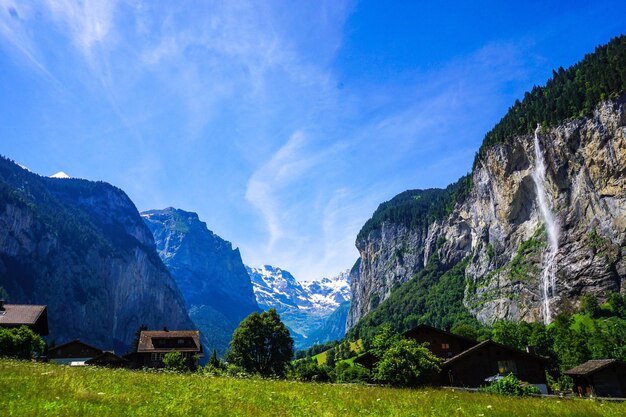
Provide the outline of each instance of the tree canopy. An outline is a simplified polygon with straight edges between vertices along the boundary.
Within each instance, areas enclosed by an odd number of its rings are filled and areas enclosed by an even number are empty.
[[[30,359],[41,354],[45,348],[45,344],[41,337],[25,326],[22,326],[18,328],[0,328],[0,357],[9,357],[21,359]]]
[[[227,355],[227,360],[231,363],[241,367],[248,372],[268,376],[276,375],[280,376],[284,375],[287,366],[293,357],[293,340],[286,326],[281,322],[279,314],[273,308],[261,314],[254,312],[243,320],[234,332]]]
[[[434,355],[424,344],[419,344],[416,340],[402,338],[399,334],[394,332],[390,325],[383,325],[373,340],[371,352],[379,358],[373,369],[373,378],[380,382],[396,386],[416,386],[424,382],[427,375],[440,371],[441,360]]]

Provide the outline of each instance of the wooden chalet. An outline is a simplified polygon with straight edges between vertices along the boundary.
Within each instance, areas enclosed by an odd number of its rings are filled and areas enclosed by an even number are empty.
[[[91,359],[85,361],[85,365],[89,365],[106,367],[115,368],[119,368],[128,366],[128,360],[117,355],[110,351],[106,351]]]
[[[402,337],[415,340],[420,344],[427,343],[427,348],[436,356],[442,359],[448,359],[478,344],[475,340],[427,325],[421,324],[414,328],[403,333]],[[371,370],[378,360],[372,353],[366,352],[354,360],[354,362]]]
[[[48,321],[47,306],[43,305],[6,304],[0,299],[0,327],[9,328],[13,328],[23,326],[27,326],[34,332],[41,336],[48,336]]]
[[[56,346],[48,348],[48,361],[52,363],[76,366],[85,365],[87,361],[88,361],[105,353],[100,349],[82,342],[78,339]]]
[[[404,338],[416,340],[419,344],[428,343],[427,347],[434,355],[440,358],[445,359],[451,358],[478,344],[475,340],[427,325],[423,324],[401,334]]]
[[[129,360],[133,367],[140,368],[144,367],[155,368],[160,368],[164,366],[163,361],[164,355],[171,352],[180,352],[187,360],[190,367],[193,368],[197,366],[197,359],[203,357],[203,353],[199,331],[195,330],[180,330],[172,331],[164,330],[162,331],[141,331],[136,352],[126,355],[125,358]]]
[[[601,397],[613,397],[626,398],[626,364],[614,359],[602,359],[600,360],[590,360],[565,372],[566,375],[572,377],[574,384],[574,392],[580,396]]]
[[[463,387],[479,387],[488,384],[490,380],[494,380],[512,373],[520,380],[536,386],[543,393],[547,393],[547,383],[545,373],[549,359],[541,356],[511,348],[488,339],[447,360],[442,365],[442,372],[431,382],[436,385]]]

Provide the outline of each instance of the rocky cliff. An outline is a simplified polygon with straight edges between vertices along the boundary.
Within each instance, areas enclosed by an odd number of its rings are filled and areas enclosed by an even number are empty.
[[[187,329],[193,326],[187,314],[180,292],[156,253],[151,233],[144,224],[132,201],[120,190],[108,184],[77,179],[59,179],[40,177],[5,159],[0,157],[0,286],[5,287],[12,303],[35,303],[48,305],[50,330],[50,339],[58,343],[77,338],[103,348],[114,348],[122,352],[129,348],[140,325],[144,324],[151,328]]]
[[[172,208],[161,210],[150,210],[141,214],[154,237],[158,253],[175,280],[182,293],[189,310],[190,317],[201,332],[201,337],[206,350],[216,349],[221,354],[225,353],[234,330],[243,319],[253,312],[259,310],[253,291],[251,282],[238,249],[233,249],[231,243],[211,232],[195,213]]]
[[[546,321],[546,309],[553,314],[578,302],[582,294],[593,293],[602,300],[608,291],[624,291],[626,280],[626,101],[623,97],[602,102],[589,117],[579,118],[538,130],[536,135],[516,135],[481,152],[470,178],[470,190],[462,199],[452,200],[452,209],[432,216],[429,221],[415,227],[389,217],[369,227],[356,241],[362,260],[352,279],[353,298],[348,320],[349,328],[389,296],[392,291],[424,268],[435,254],[445,270],[464,261],[465,281],[463,305],[481,321],[489,323],[498,318]],[[546,209],[553,214],[557,231],[552,283],[544,279],[551,245],[546,215],[541,206],[543,200]],[[545,165],[545,172],[539,183],[536,178],[539,158]],[[409,192],[414,199],[424,198],[425,190]],[[446,191],[441,190],[427,197],[432,202]]]

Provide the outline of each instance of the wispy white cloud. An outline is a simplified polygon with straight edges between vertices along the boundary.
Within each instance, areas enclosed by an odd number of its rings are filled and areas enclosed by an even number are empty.
[[[114,15],[118,2],[117,0],[86,0],[82,1],[66,0],[44,0],[45,4],[50,12],[52,17],[58,24],[62,25],[69,34],[76,47],[79,48],[89,61],[92,59],[94,46],[99,43],[103,43],[111,34],[114,19]]]
[[[43,74],[48,79],[53,82],[56,88],[62,88],[62,84],[48,69],[43,63],[38,50],[30,38],[25,22],[33,16],[33,8],[27,3],[10,0],[0,0],[0,39],[4,39],[8,43],[37,70]]]
[[[360,227],[380,202],[409,187],[440,185],[469,168],[472,151],[489,122],[472,120],[469,116],[496,109],[492,102],[504,84],[523,78],[527,61],[516,44],[496,43],[434,69],[366,85],[350,80],[340,89],[335,60],[343,41],[343,26],[354,4],[338,0],[304,3],[243,1],[182,3],[114,0],[93,1],[43,0],[25,5],[12,0],[0,0],[0,36],[46,77],[52,77],[55,67],[77,76],[73,86],[77,97],[91,104],[72,114],[94,112],[97,128],[86,118],[87,128],[80,132],[86,143],[99,143],[108,160],[93,159],[106,170],[107,179],[127,190],[141,209],[174,204],[200,213],[213,229],[242,248],[243,258],[255,263],[273,263],[293,271],[298,278],[311,279],[350,267],[356,256],[354,240]],[[55,63],[48,65],[44,38],[48,32],[58,39]],[[112,114],[120,120],[100,120],[101,114]],[[108,103],[106,112],[90,105]],[[454,163],[441,166],[442,155]],[[115,148],[124,157],[112,160]]]
[[[329,158],[337,149],[332,147],[327,149],[315,150],[308,146],[306,136],[303,132],[294,132],[287,141],[269,160],[258,168],[251,176],[247,184],[245,196],[250,203],[260,211],[266,224],[269,236],[266,251],[271,253],[275,248],[275,244],[281,239],[294,240],[299,238],[297,231],[292,228],[300,221],[296,218],[305,214],[300,212],[294,213],[294,207],[299,205],[296,200],[286,205],[283,200],[290,193],[290,189],[294,190],[314,174],[313,170],[321,165],[322,161]],[[307,193],[315,190],[306,190]]]

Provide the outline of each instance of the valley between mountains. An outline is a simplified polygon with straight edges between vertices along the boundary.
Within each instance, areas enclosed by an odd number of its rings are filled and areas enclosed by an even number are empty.
[[[550,323],[560,313],[578,309],[584,296],[592,296],[603,304],[611,293],[624,293],[626,279],[626,37],[615,38],[567,70],[556,71],[544,87],[536,87],[515,103],[501,120],[485,137],[469,173],[444,189],[407,190],[379,206],[355,238],[360,256],[351,269],[314,281],[301,281],[279,266],[245,266],[238,248],[212,232],[196,213],[171,207],[140,212],[124,191],[110,184],[60,175],[43,177],[4,157],[0,158],[0,285],[11,303],[46,304],[49,308],[50,332],[58,344],[75,338],[123,353],[131,348],[139,326],[200,329],[205,349],[225,353],[236,325],[252,312],[275,308],[287,326],[298,350],[346,336],[351,340],[370,339],[382,323],[390,323],[400,332],[422,323],[449,330],[455,325],[488,326],[499,320]]]

